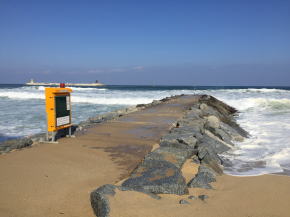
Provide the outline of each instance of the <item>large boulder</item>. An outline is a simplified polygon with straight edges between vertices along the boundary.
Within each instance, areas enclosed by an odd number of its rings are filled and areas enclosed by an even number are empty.
[[[172,132],[168,134],[162,137],[162,138],[160,141],[160,146],[162,147],[167,146],[167,147],[186,148],[195,148],[197,141],[196,136],[195,138],[194,133],[189,130],[182,130],[179,128],[175,128],[175,129],[171,131]]]
[[[203,106],[201,110],[202,110],[204,114],[209,115],[214,115],[218,117],[224,123],[228,125],[233,128],[236,132],[243,137],[247,137],[249,136],[248,132],[243,129],[235,122],[234,118],[238,111],[234,108],[211,96],[207,95],[203,95],[200,99],[201,105],[206,105],[208,106]]]
[[[207,134],[203,135],[199,142],[204,144],[209,147],[210,147],[215,150],[216,153],[222,153],[231,149],[232,146],[222,141],[217,137],[207,132]]]
[[[228,134],[231,138],[231,140],[236,141],[243,141],[245,137],[249,136],[248,135],[248,133],[243,132],[245,131],[238,130],[238,131],[234,128],[225,123],[221,123],[221,127],[220,125],[221,130],[222,130]]]
[[[200,165],[199,168],[197,175],[188,183],[188,187],[195,188],[199,188],[212,189],[212,186],[209,184],[216,181],[216,173],[210,168],[204,165]]]
[[[192,149],[186,148],[166,147],[165,145],[165,147],[161,147],[148,154],[145,158],[145,161],[150,160],[167,161],[173,164],[178,168],[182,168],[181,167],[187,159],[191,157],[194,153],[196,153],[197,152]]]
[[[128,187],[135,190],[140,191],[144,191],[159,194],[159,193],[168,194],[175,194],[180,195],[187,194],[188,192],[187,186],[184,178],[180,170],[173,164],[167,161],[157,160],[150,160],[148,159],[141,163],[138,167],[133,173],[130,178],[124,181],[122,185],[124,187]]]
[[[183,118],[183,119],[192,120],[196,120],[200,119],[202,115],[202,111],[200,109],[193,107],[191,107],[189,111],[187,111]]]
[[[220,122],[219,118],[213,115],[209,116],[206,118],[206,125],[204,125],[208,128],[220,128]]]
[[[181,122],[181,127],[175,128],[174,127],[171,131],[171,134],[178,134],[183,135],[192,136],[199,140],[200,139],[201,139],[204,133],[204,128],[202,122],[203,121],[195,121],[197,122],[193,122],[184,124]]]
[[[97,189],[90,194],[91,205],[96,216],[99,217],[109,217],[110,208],[109,197],[110,196],[114,196],[115,194],[115,190],[117,187],[113,185],[107,184],[106,184]]]

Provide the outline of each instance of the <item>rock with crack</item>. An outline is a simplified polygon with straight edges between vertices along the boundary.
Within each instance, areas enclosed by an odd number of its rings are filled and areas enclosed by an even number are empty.
[[[145,157],[145,161],[151,160],[166,161],[167,161],[173,164],[178,168],[182,168],[181,167],[187,159],[191,157],[194,153],[196,153],[197,152],[192,149],[186,148],[165,147],[161,147],[150,153]]]
[[[181,131],[175,130],[170,133],[162,137],[162,138],[160,141],[160,146],[163,147],[169,147],[178,148],[189,149],[187,148],[193,149],[195,148],[197,141],[192,132],[188,131]],[[176,129],[178,129],[177,127]]]
[[[157,160],[150,160],[148,159],[141,163],[133,173],[130,178],[124,181],[122,185],[124,187],[128,187],[135,190],[140,191],[140,190],[157,194],[161,193],[166,194],[173,194],[182,195],[188,193],[188,189],[184,178],[181,172],[174,164],[167,161]]]
[[[188,183],[188,187],[194,188],[199,188],[212,189],[212,187],[210,184],[211,182],[215,182],[216,180],[216,173],[210,168],[204,165],[200,165],[199,168],[198,172],[194,178]]]
[[[231,149],[232,147],[232,146],[222,141],[217,137],[213,135],[213,134],[208,131],[206,131],[206,135],[205,133],[202,138],[199,141],[199,142],[204,144],[208,147],[211,147],[217,153],[222,153],[227,151]]]

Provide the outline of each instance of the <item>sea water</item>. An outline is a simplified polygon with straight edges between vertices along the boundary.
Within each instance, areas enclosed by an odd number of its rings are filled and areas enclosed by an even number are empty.
[[[249,132],[251,137],[242,142],[236,142],[233,150],[223,154],[223,158],[228,159],[229,162],[225,168],[225,172],[229,174],[242,176],[257,175],[290,171],[290,87],[193,87],[171,86],[104,86],[106,87],[89,88],[73,87],[72,100],[73,123],[78,123],[90,117],[133,105],[147,103],[173,95],[184,94],[210,94],[236,108],[240,111],[237,121],[243,128]],[[45,114],[44,87],[35,87],[20,85],[0,85],[0,142],[8,139],[31,135],[38,133],[45,132],[46,128],[45,119]]]

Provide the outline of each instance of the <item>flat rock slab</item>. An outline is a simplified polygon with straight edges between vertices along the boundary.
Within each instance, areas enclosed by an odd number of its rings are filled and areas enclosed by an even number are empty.
[[[125,115],[116,120],[106,122],[98,125],[85,131],[85,134],[74,138],[64,138],[59,140],[59,144],[41,144],[32,146],[32,148],[12,152],[4,155],[0,155],[0,169],[1,173],[0,186],[0,216],[27,217],[52,216],[66,216],[91,217],[95,216],[90,205],[89,198],[89,194],[97,187],[109,183],[115,183],[129,174],[141,161],[144,157],[160,139],[162,135],[166,134],[171,127],[173,123],[183,116],[186,109],[190,107],[198,100],[199,96],[181,96],[147,108],[146,109]]]
[[[161,193],[174,194],[182,195],[188,193],[188,191],[185,180],[182,175],[181,171],[173,164],[167,161],[157,160],[153,160],[149,159],[144,161],[141,165],[139,165],[136,171],[134,171],[130,178],[125,181],[122,185],[124,187],[128,187],[135,190],[140,191],[145,191],[157,194]]]

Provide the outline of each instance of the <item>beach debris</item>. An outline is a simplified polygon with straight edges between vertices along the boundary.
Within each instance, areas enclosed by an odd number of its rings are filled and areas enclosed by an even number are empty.
[[[183,199],[182,198],[179,202],[179,204],[190,204],[187,200]]]
[[[196,198],[195,196],[191,195],[188,197],[188,199],[193,200],[197,199]]]
[[[209,197],[208,195],[199,195],[198,198],[203,201],[206,199],[210,198]]]

